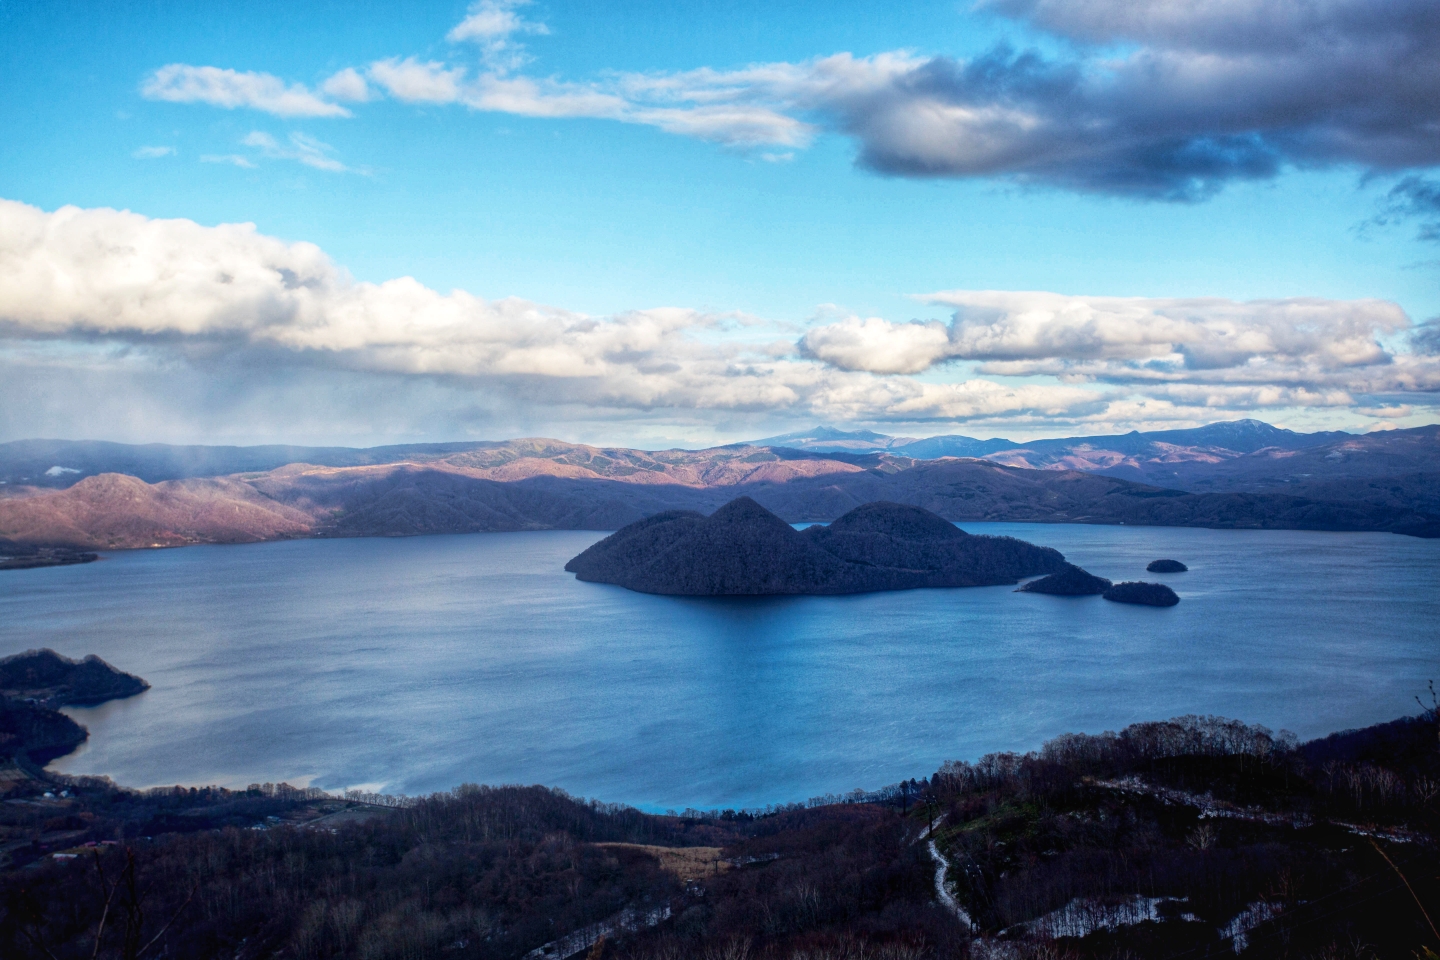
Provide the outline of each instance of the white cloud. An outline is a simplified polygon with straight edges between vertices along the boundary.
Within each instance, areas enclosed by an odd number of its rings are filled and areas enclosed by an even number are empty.
[[[207,154],[199,156],[202,163],[227,164],[251,170],[257,166],[252,160],[245,156],[237,154]]]
[[[520,32],[545,34],[549,32],[544,24],[524,20],[515,12],[518,8],[530,5],[530,0],[481,0],[471,5],[466,18],[447,34],[447,38],[454,43],[469,40],[485,43]]]
[[[368,69],[369,77],[380,85],[392,96],[405,102],[452,103],[460,99],[461,83],[466,71],[462,68],[449,68],[442,63],[431,61],[423,63],[412,57],[402,60],[395,58],[373,62]]]
[[[459,290],[443,295],[405,276],[379,284],[356,282],[311,243],[289,244],[258,233],[250,223],[204,227],[187,220],[155,220],[124,211],[67,207],[50,214],[13,201],[0,201],[0,320],[11,337],[109,339],[150,347],[189,343],[187,357],[207,356],[216,349],[262,349],[288,356],[291,364],[392,375],[458,378],[485,390],[551,405],[569,403],[628,410],[785,411],[834,419],[876,418],[951,419],[1021,412],[1049,415],[1104,405],[1097,391],[1061,385],[1004,385],[978,379],[949,384],[925,383],[830,370],[769,339],[736,339],[727,318],[679,308],[637,310],[599,318],[514,298],[489,301]]]
[[[916,374],[943,362],[977,361],[979,373],[995,376],[1056,378],[1062,382],[1145,385],[1149,395],[1180,398],[1189,403],[1235,407],[1349,404],[1351,395],[1440,389],[1440,364],[1423,355],[1393,353],[1381,342],[1412,327],[1408,316],[1393,302],[1378,300],[1337,301],[1309,298],[1240,302],[1216,298],[1169,299],[1072,296],[1046,292],[948,291],[919,297],[925,302],[954,309],[952,321],[895,323],[879,318],[849,318],[811,328],[800,341],[804,353],[841,369],[888,374]]]
[[[628,106],[621,98],[580,85],[569,85],[551,81],[539,81],[528,78],[487,75],[479,78],[465,90],[461,99],[466,106],[477,110],[496,111],[531,117],[589,117],[621,120]]]
[[[133,151],[132,156],[137,159],[155,159],[173,155],[176,153],[175,148],[171,146],[143,146]]]
[[[517,68],[530,59],[522,46],[512,38],[517,34],[549,34],[548,27],[543,23],[526,20],[515,11],[530,4],[530,0],[479,0],[470,6],[466,18],[447,34],[447,39],[453,42],[474,42],[479,46],[486,65],[493,70],[503,72]]]
[[[545,118],[597,118],[651,126],[673,133],[734,146],[803,146],[810,142],[814,127],[762,103],[708,103],[644,102],[626,98],[623,83],[597,84],[572,83],[490,72],[467,78],[467,69],[433,61],[391,59],[373,62],[368,69],[369,77],[395,99],[413,103],[460,104],[473,110]]]
[[[351,113],[342,106],[325,100],[301,84],[286,85],[281,79],[270,74],[174,63],[157,69],[142,83],[141,93],[150,99],[184,103],[203,103],[227,109],[246,108],[259,110],[283,117],[349,117]]]
[[[881,318],[848,317],[840,322],[812,328],[801,340],[807,354],[841,369],[860,370],[883,374],[910,374],[919,373],[950,357],[951,344],[947,329],[939,322],[894,323]]]
[[[353,102],[365,102],[371,99],[371,92],[363,76],[353,68],[345,68],[332,75],[321,84],[321,91],[335,99]]]
[[[1374,341],[1380,332],[1402,333],[1406,320],[1393,305],[1378,302],[1163,300],[1063,297],[1057,294],[952,291],[927,297],[956,309],[953,323],[894,324],[880,318],[834,320],[828,307],[797,349],[777,324],[680,308],[644,309],[597,317],[516,298],[485,299],[460,290],[442,294],[407,276],[378,283],[357,282],[316,246],[267,237],[249,223],[206,227],[187,220],[159,220],[124,211],[64,207],[52,213],[0,199],[0,362],[9,371],[23,354],[45,357],[17,368],[53,383],[134,382],[137,357],[152,357],[157,368],[195,371],[186,390],[202,391],[211,372],[228,392],[299,390],[298,383],[322,383],[326,402],[388,405],[377,397],[422,395],[455,408],[566,411],[565,417],[702,421],[803,418],[856,423],[1003,423],[1015,429],[1066,424],[1104,430],[1124,424],[1193,423],[1260,409],[1362,409],[1390,416],[1440,390],[1440,356],[1387,352]],[[904,375],[948,358],[980,367],[952,377]],[[258,133],[247,139],[260,151],[290,151],[293,146]],[[66,380],[65,366],[83,355],[88,367]],[[1207,362],[1186,366],[1186,350]]]
[[[351,169],[332,156],[333,148],[315,138],[300,132],[291,132],[287,143],[282,144],[269,134],[261,131],[253,131],[240,141],[243,145],[258,149],[268,158],[292,160],[313,168],[333,172],[345,172]]]

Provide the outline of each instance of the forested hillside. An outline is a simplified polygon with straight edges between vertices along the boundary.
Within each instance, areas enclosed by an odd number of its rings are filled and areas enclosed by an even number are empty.
[[[1429,920],[1440,910],[1435,838],[1440,827],[1440,725],[1433,707],[1419,716],[1305,743],[1236,721],[1194,717],[1135,725],[1117,733],[1061,736],[1030,755],[994,754],[877,791],[759,810],[655,815],[576,799],[541,787],[465,787],[429,798],[325,797],[321,793],[259,784],[244,792],[172,788],[131,793],[100,781],[70,781],[64,795],[41,797],[42,784],[19,785],[0,809],[7,865],[0,873],[0,955],[18,960],[159,956],[174,958],[518,958],[528,956],[722,960],[939,960],[943,958],[1258,958],[1411,960],[1440,945]]]

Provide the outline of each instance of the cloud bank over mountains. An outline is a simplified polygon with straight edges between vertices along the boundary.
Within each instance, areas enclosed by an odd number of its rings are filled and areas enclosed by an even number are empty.
[[[405,54],[345,68],[311,89],[270,75],[179,63],[162,66],[141,84],[144,95],[156,99],[255,109],[286,117],[349,117],[352,106],[382,95],[406,103],[446,104],[533,117],[589,117],[654,126],[671,133],[740,148],[803,148],[823,133],[852,139],[859,165],[884,174],[920,177],[990,177],[1088,192],[1177,201],[1201,200],[1233,181],[1272,178],[1288,167],[1346,166],[1381,173],[1421,170],[1440,163],[1440,8],[1427,0],[981,0],[976,11],[1006,19],[1025,40],[966,59],[900,50],[861,56],[842,53],[805,60],[665,73],[615,73],[580,81],[526,75],[525,35],[544,35],[549,28],[522,15],[526,0],[481,0],[449,34],[455,57],[438,61]]]
[[[872,423],[985,423],[1119,426],[1212,420],[1260,409],[1330,406],[1392,414],[1404,404],[1427,406],[1440,386],[1440,360],[1398,305],[1384,301],[1157,299],[1073,296],[1043,292],[948,291],[917,299],[954,312],[950,324],[852,317],[814,323],[801,337],[777,323],[675,307],[639,309],[601,318],[516,298],[489,300],[458,290],[443,294],[405,276],[380,283],[357,281],[313,244],[284,242],[243,223],[211,227],[108,209],[62,208],[54,212],[0,199],[0,361],[11,383],[34,382],[39,368],[125,375],[151,393],[150,407],[194,402],[167,396],[168,384],[217,376],[245,367],[252,373],[224,386],[225,391],[270,391],[278,370],[325,380],[348,416],[403,390],[436,391],[428,407],[473,408],[481,421],[499,407],[547,412],[555,419],[614,419],[689,425],[799,418]],[[1418,337],[1411,352],[1397,348],[1408,332]]]
[[[499,394],[560,409],[573,404],[644,415],[686,412],[765,411],[848,420],[945,420],[1011,414],[1056,415],[1103,408],[1104,401],[1089,391],[1065,385],[1004,385],[985,380],[933,383],[841,370],[797,356],[792,342],[754,337],[755,321],[677,308],[645,309],[599,318],[514,298],[487,301],[460,290],[443,295],[407,277],[376,284],[355,281],[311,243],[288,244],[240,223],[206,228],[187,220],[158,220],[123,211],[66,207],[51,214],[13,201],[0,201],[0,330],[13,339],[122,343],[203,366],[236,351],[262,350],[274,364],[441,380],[481,395]]]
[[[1388,349],[1381,341],[1412,328],[1409,317],[1395,303],[1381,300],[1338,301],[1309,298],[1239,302],[1217,298],[1174,299],[1071,296],[1048,292],[962,291],[937,292],[917,299],[954,310],[952,322],[894,323],[877,318],[852,318],[808,331],[800,342],[804,353],[841,369],[912,375],[949,361],[974,360],[979,374],[1014,377],[1048,376],[1067,383],[1094,382],[1142,390],[1149,396],[1212,407],[1349,406],[1357,395],[1425,394],[1440,390],[1440,367],[1428,356]]]

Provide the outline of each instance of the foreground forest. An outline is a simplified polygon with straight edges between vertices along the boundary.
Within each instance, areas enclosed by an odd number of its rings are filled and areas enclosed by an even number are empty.
[[[244,791],[172,788],[135,792],[96,780],[18,784],[0,808],[5,866],[0,873],[0,955],[9,958],[498,958],[582,956],[641,960],[803,958],[1095,958],[1174,957],[1413,958],[1439,948],[1440,885],[1434,839],[1440,826],[1440,723],[1433,702],[1421,715],[1305,743],[1234,721],[1194,717],[1135,725],[1116,734],[1062,736],[1029,755],[997,754],[871,793],[767,809],[652,816],[538,787],[474,787],[423,798],[331,797],[269,784]]]

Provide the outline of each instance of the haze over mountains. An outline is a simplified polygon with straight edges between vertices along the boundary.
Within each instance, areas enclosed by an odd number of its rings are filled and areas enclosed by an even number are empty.
[[[0,445],[0,539],[104,549],[317,536],[354,536],[548,529],[613,529],[665,510],[712,511],[739,495],[748,495],[789,522],[832,520],[860,504],[884,500],[924,507],[950,519],[1391,531],[1421,535],[1440,534],[1440,425],[1370,434],[1298,434],[1251,420],[1184,430],[1025,443],[955,437],[920,440],[826,430],[700,450],[647,451],[587,446],[543,439],[358,448],[134,446],[114,443],[31,440]]]
[[[922,459],[949,457],[983,458],[1008,465],[1041,469],[1076,469],[1187,489],[1195,485],[1224,489],[1226,473],[1289,476],[1293,471],[1267,471],[1250,460],[1238,472],[1219,467],[1263,451],[1262,463],[1309,449],[1358,442],[1361,449],[1378,449],[1395,443],[1372,442],[1381,435],[1358,436],[1338,431],[1303,434],[1252,419],[1211,424],[1200,428],[1114,435],[1048,439],[1019,443],[1001,438],[982,440],[955,434],[921,439],[887,436],[866,431],[851,433],[825,428],[755,441],[756,445],[783,446],[815,452],[886,453]],[[1397,472],[1387,463],[1382,472]],[[1419,431],[1395,431],[1408,436]]]

